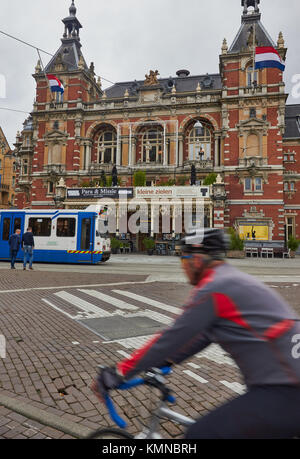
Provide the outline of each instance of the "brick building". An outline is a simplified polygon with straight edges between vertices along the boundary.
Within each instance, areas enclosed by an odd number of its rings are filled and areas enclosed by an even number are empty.
[[[224,38],[219,59],[219,73],[191,75],[188,70],[180,70],[172,77],[160,79],[158,71],[150,71],[144,81],[120,82],[103,91],[100,78],[96,78],[93,62],[89,67],[83,56],[80,35],[81,24],[73,1],[68,16],[63,20],[64,30],[61,46],[46,67],[46,73],[54,74],[64,83],[65,93],[53,99],[39,61],[35,69],[36,97],[33,110],[15,144],[21,165],[18,178],[17,207],[53,208],[57,182],[64,183],[67,188],[77,188],[99,178],[103,170],[109,176],[115,164],[122,187],[132,186],[133,173],[140,170],[146,171],[146,186],[156,186],[172,182],[182,186],[190,184],[191,166],[195,165],[197,181],[201,184],[208,174],[215,173],[223,178],[212,188],[209,225],[235,227],[247,238],[283,243],[288,234],[300,237],[300,195],[298,191],[300,175],[300,105],[288,105],[282,71],[274,69],[253,70],[253,46],[271,46],[277,49],[282,59],[286,59],[287,49],[281,32],[275,43],[262,24],[259,8],[260,0],[242,0],[243,11],[241,25],[230,47]],[[66,200],[66,207],[84,204]]]

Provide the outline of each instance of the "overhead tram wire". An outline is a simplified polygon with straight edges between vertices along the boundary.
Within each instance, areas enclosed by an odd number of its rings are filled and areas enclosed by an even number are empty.
[[[40,52],[44,53],[52,57],[56,56],[55,55],[48,52],[23,40],[20,39],[1,30],[0,29],[0,33],[10,38],[28,46],[34,49],[39,53]],[[100,75],[95,74],[95,76],[99,77],[103,80],[112,84],[115,84],[115,82],[113,82],[107,79]],[[73,63],[67,61],[67,60],[64,62],[71,64]]]
[[[4,107],[0,107],[0,110],[3,110],[15,112],[27,114],[29,114],[31,113],[26,111],[20,110],[12,109]]]

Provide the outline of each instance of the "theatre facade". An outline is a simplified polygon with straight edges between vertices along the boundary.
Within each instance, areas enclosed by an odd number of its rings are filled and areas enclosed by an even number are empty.
[[[275,47],[284,62],[288,52],[281,32],[275,42],[261,22],[260,0],[242,0],[242,13],[241,24],[231,45],[224,39],[219,56],[219,67],[215,74],[206,74],[201,67],[199,75],[191,75],[187,69],[178,70],[172,77],[160,77],[158,70],[150,70],[144,79],[116,83],[104,91],[100,77],[96,77],[94,64],[86,65],[79,34],[82,26],[77,17],[76,7],[73,1],[67,17],[63,19],[64,29],[60,47],[46,67],[46,73],[55,75],[65,86],[64,94],[58,93],[53,99],[40,61],[35,68],[36,96],[31,116],[25,121],[23,130],[18,132],[15,146],[19,163],[17,182],[16,204],[20,208],[47,209],[58,205],[69,208],[89,205],[99,200],[99,188],[104,187],[116,165],[119,189],[132,189],[132,198],[142,195],[148,201],[164,192],[183,200],[182,194],[203,201],[206,226],[233,227],[245,238],[281,244],[291,235],[300,238],[300,105],[288,105],[282,71],[271,68],[253,71],[253,46]],[[135,176],[140,170],[145,173],[145,187],[135,187]],[[214,175],[217,179],[213,185],[204,187],[205,179]],[[155,228],[151,227],[152,214],[150,209],[149,220],[149,235],[153,235]],[[195,185],[191,187],[191,169],[195,167]],[[206,196],[201,196],[202,190],[206,189]],[[175,231],[171,224],[170,234]]]

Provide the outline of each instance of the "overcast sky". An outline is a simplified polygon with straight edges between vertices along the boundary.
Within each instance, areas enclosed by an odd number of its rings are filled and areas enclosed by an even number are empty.
[[[223,39],[226,38],[230,47],[240,26],[242,9],[240,0],[111,0],[75,0],[78,18],[83,26],[80,33],[83,53],[88,64],[93,60],[96,73],[114,82],[144,79],[145,74],[151,69],[159,71],[161,77],[175,76],[178,69],[186,68],[193,74],[219,73],[219,56]],[[51,53],[55,53],[59,47],[64,29],[61,19],[69,15],[70,0],[16,0],[12,1],[0,0],[1,8],[0,30],[15,36]],[[35,80],[31,77],[38,59],[37,51],[0,34],[0,81],[3,74],[6,81],[6,98],[0,98],[0,106],[30,112],[35,95]],[[299,0],[261,0],[262,22],[276,44],[279,31],[283,32],[288,51],[285,75],[287,92],[291,92],[292,86],[291,79],[294,74],[300,74],[300,41],[299,22],[300,4]],[[21,130],[26,114],[0,110],[0,124],[11,146],[14,144],[17,130]],[[295,99],[290,96],[287,103],[300,103],[300,99]],[[51,58],[42,53],[42,58],[45,65]],[[103,88],[111,85],[103,81]]]

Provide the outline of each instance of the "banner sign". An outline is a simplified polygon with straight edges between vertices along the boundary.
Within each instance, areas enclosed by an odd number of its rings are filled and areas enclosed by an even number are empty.
[[[118,199],[123,197],[127,197],[127,199],[133,198],[133,188],[112,188],[100,187],[98,188],[82,188],[74,189],[76,188],[67,189],[67,199],[96,199],[107,198]]]
[[[269,239],[269,226],[265,226],[255,225],[251,226],[241,225],[239,227],[239,231],[240,237],[244,239],[244,240],[253,241],[268,241]]]

